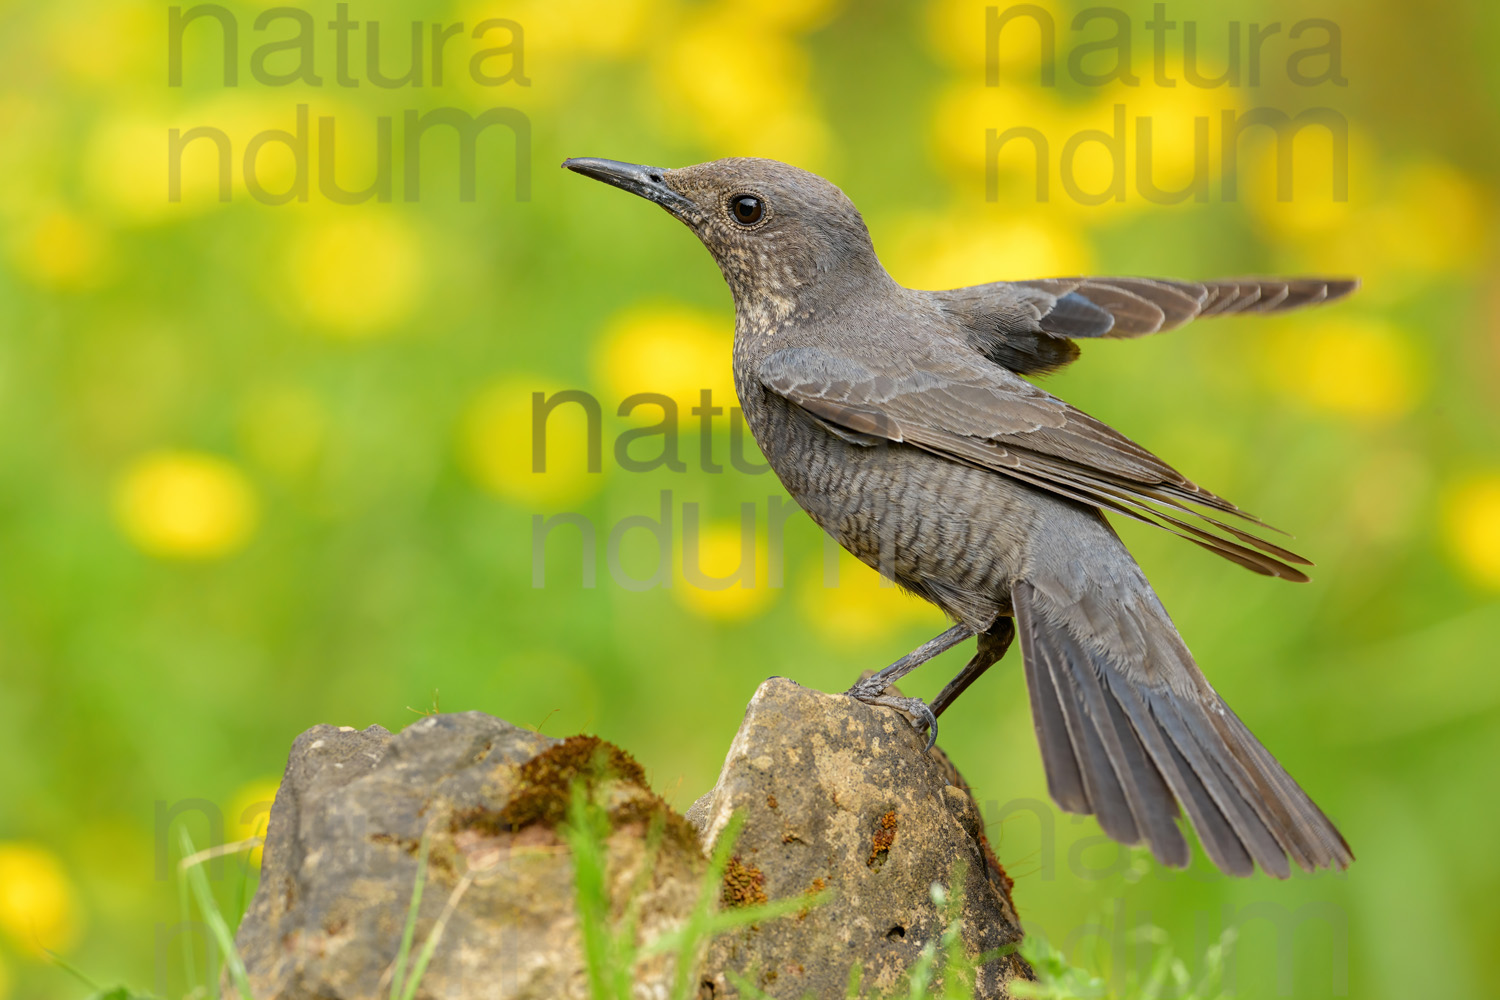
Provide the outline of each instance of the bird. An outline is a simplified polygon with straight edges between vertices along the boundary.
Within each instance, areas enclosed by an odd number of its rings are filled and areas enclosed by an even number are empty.
[[[1359,286],[1355,278],[1259,278],[1203,281],[1094,277],[1001,281],[950,290],[908,289],[886,273],[859,210],[836,185],[815,174],[775,160],[736,156],[672,170],[599,158],[569,158],[562,167],[653,201],[693,231],[715,259],[734,298],[733,380],[745,418],[765,457],[791,497],[853,556],[943,611],[955,624],[926,644],[854,684],[846,693],[863,702],[902,710],[933,745],[939,715],[1018,640],[1049,795],[1067,812],[1095,816],[1104,833],[1123,845],[1143,844],[1166,867],[1187,867],[1191,853],[1180,819],[1184,812],[1212,864],[1232,876],[1348,867],[1354,856],[1339,830],[1220,697],[1198,666],[1153,588],[1106,517],[1106,512],[1155,524],[1255,573],[1304,582],[1309,561],[1262,536],[1271,527],[1195,483],[1141,445],[1041,388],[1033,379],[1074,362],[1082,339],[1135,338],[1217,315],[1280,313],[1346,297]],[[887,690],[915,667],[970,638],[977,638],[976,654],[930,704]]]

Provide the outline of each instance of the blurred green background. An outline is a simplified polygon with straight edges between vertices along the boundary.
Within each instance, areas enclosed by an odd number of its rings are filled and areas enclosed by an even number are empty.
[[[1126,4],[1137,84],[1085,85],[1067,70],[1066,53],[1112,28],[1069,29],[1080,6],[1056,5],[1057,85],[1041,85],[1034,27],[1008,26],[987,87],[984,3],[589,1],[350,4],[350,19],[381,22],[386,75],[404,72],[408,25],[512,19],[524,27],[522,81],[480,86],[466,61],[491,43],[454,35],[442,85],[372,87],[356,34],[349,87],[336,85],[330,3],[311,4],[320,86],[259,84],[250,73],[252,49],[294,33],[288,19],[256,32],[261,5],[227,4],[239,28],[239,86],[224,87],[217,26],[205,19],[187,28],[182,87],[167,86],[167,4],[64,0],[48,5],[0,4],[0,882],[0,997],[81,995],[38,949],[51,948],[96,978],[183,993],[184,972],[158,941],[179,916],[176,883],[156,877],[157,805],[201,798],[224,809],[228,840],[253,835],[295,734],[316,723],[401,728],[419,711],[480,709],[557,736],[589,730],[630,750],[679,809],[711,786],[750,693],[773,673],[835,691],[936,633],[942,619],[845,563],[838,588],[824,587],[821,537],[800,513],[788,527],[784,586],[707,591],[685,583],[636,592],[611,581],[601,535],[624,517],[701,504],[704,566],[725,574],[739,561],[739,505],[781,494],[772,476],[704,472],[691,405],[703,386],[728,406],[731,299],[707,253],[675,221],[635,199],[554,167],[567,155],[594,155],[672,166],[735,154],[777,156],[828,175],[860,205],[891,273],[916,287],[1086,272],[1205,278],[1248,273],[1356,273],[1366,287],[1349,303],[1285,318],[1216,321],[1144,341],[1096,344],[1046,387],[1110,422],[1210,488],[1290,532],[1319,566],[1307,587],[1257,578],[1163,534],[1121,526],[1213,683],[1345,831],[1360,860],[1348,873],[1277,881],[1163,872],[1104,841],[1092,819],[986,811],[1026,925],[1117,984],[1146,971],[1131,934],[1158,925],[1191,966],[1227,926],[1240,928],[1235,980],[1241,996],[1479,997],[1500,992],[1496,767],[1500,759],[1500,301],[1494,288],[1500,8],[1485,4],[1170,2],[1165,67],[1175,87],[1154,79],[1150,4]],[[944,717],[943,743],[984,801],[1047,798],[1015,653]],[[394,117],[395,199],[341,206],[320,194],[315,140],[308,201],[266,206],[246,192],[238,159],[256,131],[293,128],[299,102],[336,122],[339,184],[357,190],[374,179],[377,117]],[[1192,175],[1194,117],[1210,120],[1210,198],[1163,207],[1137,194],[1136,129],[1129,129],[1125,200],[1082,206],[1059,185],[1066,137],[1110,125],[1115,104],[1154,121],[1156,183],[1178,188]],[[531,121],[530,200],[517,200],[514,144],[502,127],[480,139],[478,197],[461,201],[451,140],[433,135],[419,201],[401,199],[404,110],[520,108]],[[1333,200],[1328,134],[1311,128],[1295,141],[1293,198],[1278,202],[1270,136],[1244,137],[1238,199],[1223,199],[1220,113],[1330,107],[1349,123],[1348,201]],[[682,401],[684,471],[627,472],[611,459],[614,438],[658,414],[613,415],[619,399],[650,390]],[[548,473],[530,472],[531,391],[590,390],[605,406],[604,471],[584,471],[582,421],[564,409],[551,426]],[[184,155],[181,202],[167,199],[167,130],[219,127],[234,145],[233,198],[221,204],[209,140]],[[1019,143],[997,161],[998,200],[986,200],[985,131],[1021,125],[1050,138],[1051,198],[1041,203]],[[533,517],[573,510],[600,526],[598,586],[584,588],[577,531],[549,536],[545,587],[533,587]],[[1333,21],[1344,83],[1298,84],[1287,58],[1328,40],[1326,27],[1287,35],[1305,17]],[[1228,22],[1239,21],[1242,86],[1196,87],[1184,79],[1182,23],[1196,22],[1201,74],[1228,69]],[[259,160],[266,189],[282,191],[295,179],[288,151],[268,144]],[[1259,86],[1244,84],[1248,24],[1282,24],[1262,47]],[[1098,143],[1078,152],[1078,183],[1098,191],[1109,178]],[[907,690],[931,697],[965,653],[919,671]],[[652,562],[637,531],[625,565],[645,577]],[[726,417],[712,438],[720,462],[731,444]],[[1327,55],[1303,63],[1303,74],[1329,75]]]

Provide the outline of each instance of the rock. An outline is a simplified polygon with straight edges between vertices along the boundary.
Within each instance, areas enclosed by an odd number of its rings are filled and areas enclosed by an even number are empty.
[[[726,973],[736,972],[773,997],[844,997],[852,963],[861,963],[866,993],[880,994],[900,984],[926,944],[940,939],[945,918],[931,899],[931,885],[952,886],[962,870],[964,948],[970,959],[1010,946],[1010,952],[981,966],[974,997],[1007,997],[1006,981],[1035,976],[1014,950],[1023,935],[1010,896],[1010,883],[986,842],[979,809],[961,778],[939,749],[924,753],[925,739],[899,714],[808,689],[775,677],[755,692],[714,789],[691,807],[687,815],[711,844],[736,811],[746,817],[726,879],[726,899],[743,903],[832,890],[832,899],[803,913],[728,933],[712,943],[701,976],[716,998],[737,996]]]
[[[318,725],[297,738],[269,820],[259,888],[236,937],[257,998],[366,998],[387,995],[418,867],[417,858],[424,831],[429,839],[428,871],[415,938],[419,947],[460,884],[468,881],[449,918],[417,996],[516,1000],[588,996],[575,912],[572,859],[554,829],[566,813],[572,781],[591,777],[613,823],[606,844],[611,895],[622,909],[645,859],[645,830],[655,816],[666,831],[639,902],[641,933],[646,939],[683,920],[695,902],[706,866],[692,829],[647,787],[639,765],[617,749],[590,737],[552,740],[477,712],[425,717],[394,736],[377,726],[362,732]],[[638,968],[638,978],[647,988],[669,982],[673,960],[663,955]],[[613,777],[598,778],[593,764],[601,753]]]
[[[259,888],[236,937],[256,997],[301,1000],[387,996],[417,872],[420,846],[426,836],[429,860],[414,941],[420,947],[448,911],[441,938],[416,996],[524,1000],[587,997],[572,855],[560,832],[575,781],[582,781],[611,819],[604,846],[613,931],[632,896],[638,909],[638,943],[682,925],[702,893],[707,865],[699,840],[711,846],[736,810],[747,819],[716,896],[731,907],[831,890],[830,901],[732,932],[709,945],[696,984],[698,997],[733,998],[731,971],[752,979],[771,997],[844,997],[851,965],[861,964],[866,996],[897,986],[925,945],[941,936],[944,918],[929,894],[934,883],[950,888],[963,871],[963,946],[970,957],[1018,943],[1021,935],[1005,877],[985,842],[979,811],[956,772],[898,714],[773,679],[756,691],[715,788],[689,811],[696,828],[649,790],[640,767],[625,752],[592,737],[549,739],[478,712],[425,717],[399,733],[318,726],[297,738],[270,816]],[[1006,997],[1005,981],[1032,973],[1020,958],[1009,954],[982,965],[976,997]],[[674,955],[651,956],[635,968],[636,996],[666,996],[675,972]],[[663,831],[648,871],[647,829]]]

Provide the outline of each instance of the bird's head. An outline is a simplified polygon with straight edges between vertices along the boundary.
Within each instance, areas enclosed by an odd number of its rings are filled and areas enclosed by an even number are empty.
[[[833,184],[814,174],[771,159],[729,158],[677,169],[667,169],[594,158],[567,159],[562,166],[654,201],[693,230],[715,258],[740,304],[764,304],[769,300],[793,307],[803,292],[816,290],[822,299],[875,277],[889,281],[876,257],[864,221],[853,203]]]

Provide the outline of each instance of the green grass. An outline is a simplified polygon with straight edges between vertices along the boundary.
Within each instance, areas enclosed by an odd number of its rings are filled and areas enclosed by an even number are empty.
[[[1218,942],[1207,949],[1202,963],[1203,973],[1194,981],[1183,960],[1175,954],[1165,930],[1152,926],[1137,928],[1133,937],[1157,945],[1148,973],[1143,976],[1131,972],[1119,997],[1131,1000],[1161,1000],[1164,996],[1177,1000],[1224,1000],[1227,996],[1223,977],[1236,936],[1234,928],[1227,929]],[[1064,954],[1054,949],[1042,937],[1028,937],[1022,945],[1021,953],[1038,973],[1038,983],[1013,983],[1012,993],[1019,1000],[1068,1000],[1111,996],[1107,983],[1095,973],[1071,965]]]

